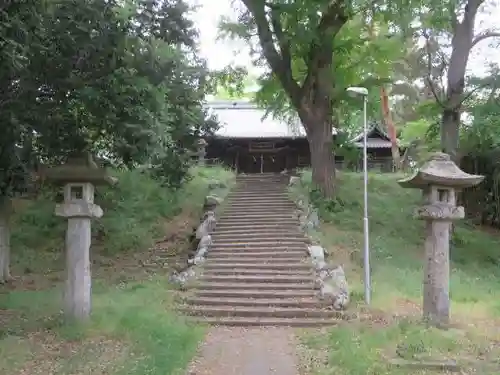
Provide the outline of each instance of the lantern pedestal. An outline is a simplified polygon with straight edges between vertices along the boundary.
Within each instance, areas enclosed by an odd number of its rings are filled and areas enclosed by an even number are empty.
[[[94,203],[94,184],[112,183],[117,182],[108,176],[104,170],[97,168],[90,157],[69,160],[67,164],[49,169],[47,176],[48,180],[63,186],[64,192],[64,201],[56,206],[55,212],[56,216],[63,217],[68,220],[66,235],[66,278],[64,296],[64,313],[68,319],[81,321],[86,319],[90,316],[91,308],[91,272],[90,257],[91,235],[91,218],[100,218],[103,214],[102,209]]]
[[[465,173],[459,169],[447,154],[437,153],[413,175],[409,178],[399,181],[400,185],[405,188],[417,188],[422,190],[425,202],[423,206],[419,207],[415,210],[415,217],[426,221],[425,258],[423,290],[424,288],[423,305],[423,318],[430,324],[439,327],[447,327],[450,319],[450,301],[449,294],[450,272],[450,259],[449,246],[451,225],[452,221],[465,218],[464,208],[456,205],[456,193],[464,188],[479,184],[484,177]]]

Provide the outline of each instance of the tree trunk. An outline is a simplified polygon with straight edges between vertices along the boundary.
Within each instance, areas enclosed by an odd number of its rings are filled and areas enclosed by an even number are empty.
[[[319,123],[313,120],[309,120],[304,124],[307,130],[310,150],[312,171],[312,181],[314,186],[319,189],[325,198],[333,198],[335,195],[335,162],[333,146],[332,128],[331,121],[325,119]]]
[[[0,203],[0,283],[8,282],[11,278],[10,271],[10,230],[9,226],[10,208],[10,199],[3,202],[5,203]]]
[[[444,109],[443,111],[441,123],[441,147],[442,151],[450,155],[451,159],[452,160],[459,165],[459,159],[458,155],[459,141],[460,115],[460,111],[458,108],[454,109]]]
[[[391,149],[394,167],[397,171],[401,169],[401,158],[398,143],[397,145],[397,140],[395,127],[390,112],[388,96],[387,92],[384,87],[380,87],[380,95],[382,107],[382,112],[385,123],[387,127],[391,142]]]

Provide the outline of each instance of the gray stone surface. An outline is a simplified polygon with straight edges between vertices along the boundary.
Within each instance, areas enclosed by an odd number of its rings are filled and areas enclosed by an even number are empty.
[[[203,248],[209,248],[212,244],[212,238],[211,236],[207,234],[202,237],[198,245],[198,249]]]
[[[315,265],[321,262],[324,262],[325,258],[325,252],[323,247],[319,245],[310,245],[312,246],[308,246],[309,255],[310,255],[314,265]]]
[[[212,233],[214,230],[217,223],[215,216],[211,215],[210,215],[202,222],[198,228],[196,233],[196,237],[197,239],[201,239],[206,236]]]
[[[349,302],[349,290],[344,270],[342,266],[331,267],[325,264],[322,269],[318,270],[317,275],[317,282],[320,288],[320,298],[328,302],[336,310],[342,310],[346,308]]]
[[[213,194],[205,197],[205,205],[208,206],[217,206],[222,203],[223,199]]]
[[[214,191],[212,190],[222,189],[226,189],[227,187],[228,186],[224,183],[220,181],[215,180],[211,180],[208,184],[208,186],[209,190]]]
[[[300,184],[300,177],[296,176],[291,176],[289,182],[289,186],[295,186]]]
[[[66,236],[66,270],[67,274],[64,297],[65,309],[65,314],[69,317],[81,320],[88,318],[91,310],[91,280],[90,257],[91,233],[91,222],[90,218],[80,218],[69,218]]]

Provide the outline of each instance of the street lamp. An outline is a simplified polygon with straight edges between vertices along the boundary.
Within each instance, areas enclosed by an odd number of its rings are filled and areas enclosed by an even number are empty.
[[[371,297],[371,289],[370,266],[369,235],[368,204],[368,191],[367,144],[367,102],[368,92],[367,88],[361,87],[349,87],[347,90],[348,95],[352,97],[357,97],[361,96],[363,99],[363,164],[364,190],[364,214],[363,218],[364,238],[364,273],[365,295],[365,303],[370,305]]]

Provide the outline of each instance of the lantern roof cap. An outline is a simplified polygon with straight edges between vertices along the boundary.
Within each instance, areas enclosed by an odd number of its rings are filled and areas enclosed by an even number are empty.
[[[428,161],[411,176],[407,178],[398,181],[399,185],[404,188],[418,188],[423,189],[431,185],[434,185],[444,187],[458,188],[460,189],[477,185],[484,179],[484,176],[479,175],[469,174],[463,171],[453,162],[448,154],[439,152],[433,154]]]
[[[99,167],[94,161],[91,155],[87,153],[75,154],[69,156],[64,164],[52,167],[49,167],[45,174],[47,181],[60,185],[60,184],[75,183],[91,183],[95,185],[114,184],[117,182],[116,178],[109,175],[106,169]]]

